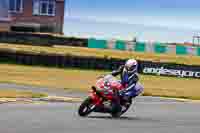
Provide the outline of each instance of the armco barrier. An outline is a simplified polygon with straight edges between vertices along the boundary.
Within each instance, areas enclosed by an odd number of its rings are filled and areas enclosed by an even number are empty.
[[[86,57],[78,56],[66,55],[66,56],[54,54],[48,54],[48,55],[43,53],[37,54],[26,53],[22,52],[6,51],[0,50],[0,62],[4,62],[21,64],[30,65],[40,65],[44,66],[63,67],[73,67],[82,69],[107,70],[112,70],[116,69],[121,65],[125,63],[125,60],[118,59],[112,58],[104,58]],[[196,78],[200,78],[200,66],[194,66],[177,64],[169,63],[164,63],[145,61],[138,61],[139,65],[138,69],[139,73],[154,75],[163,76],[173,76],[177,77]]]
[[[182,45],[168,44],[156,42],[154,43],[136,42],[130,42],[119,40],[102,40],[92,39],[88,39],[88,47],[91,48],[111,49],[122,50],[134,51],[139,52],[147,52],[163,54],[167,53],[171,54],[182,55],[193,55],[200,56],[200,47],[186,46]]]

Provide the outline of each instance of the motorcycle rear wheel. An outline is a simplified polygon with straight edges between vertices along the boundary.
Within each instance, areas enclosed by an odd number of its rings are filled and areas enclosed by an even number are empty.
[[[88,116],[93,110],[92,106],[94,106],[92,102],[92,99],[89,97],[85,99],[80,106],[78,110],[78,112],[79,116],[84,117]]]
[[[129,102],[122,106],[122,108],[121,115],[122,115],[127,112],[127,111],[130,107],[132,104],[132,100],[129,101]],[[124,107],[124,108],[123,109],[123,107]]]
[[[113,118],[118,118],[122,115],[127,112],[127,111],[130,107],[132,105],[132,101],[130,98],[129,102],[128,102],[124,105],[122,105],[122,109],[121,112],[116,112],[111,114]]]

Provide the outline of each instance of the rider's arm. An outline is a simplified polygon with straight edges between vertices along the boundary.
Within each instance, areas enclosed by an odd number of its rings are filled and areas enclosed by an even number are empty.
[[[122,73],[124,66],[125,65],[121,65],[117,70],[112,71],[111,75],[114,76],[116,76]]]

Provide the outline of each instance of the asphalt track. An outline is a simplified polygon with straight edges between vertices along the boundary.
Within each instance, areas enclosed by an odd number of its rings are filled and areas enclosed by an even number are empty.
[[[108,114],[104,114],[92,113],[88,118],[82,118],[77,115],[77,110],[80,103],[61,103],[39,104],[0,104],[0,111],[1,114],[0,119],[0,133],[73,133],[91,133],[89,132],[98,133],[128,133],[132,132],[145,133],[190,133],[188,132],[196,133],[200,133],[200,104],[194,103],[181,102],[177,102],[173,100],[168,100],[159,98],[149,97],[138,97],[136,101],[135,105],[122,117],[118,119],[112,119]],[[71,93],[65,95],[77,95]]]

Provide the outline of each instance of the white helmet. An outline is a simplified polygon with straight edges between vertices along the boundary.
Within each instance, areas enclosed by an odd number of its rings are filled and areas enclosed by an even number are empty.
[[[137,62],[135,59],[128,59],[130,60],[126,61],[125,65],[125,69],[128,73],[129,74],[133,74],[137,72],[138,63]]]

